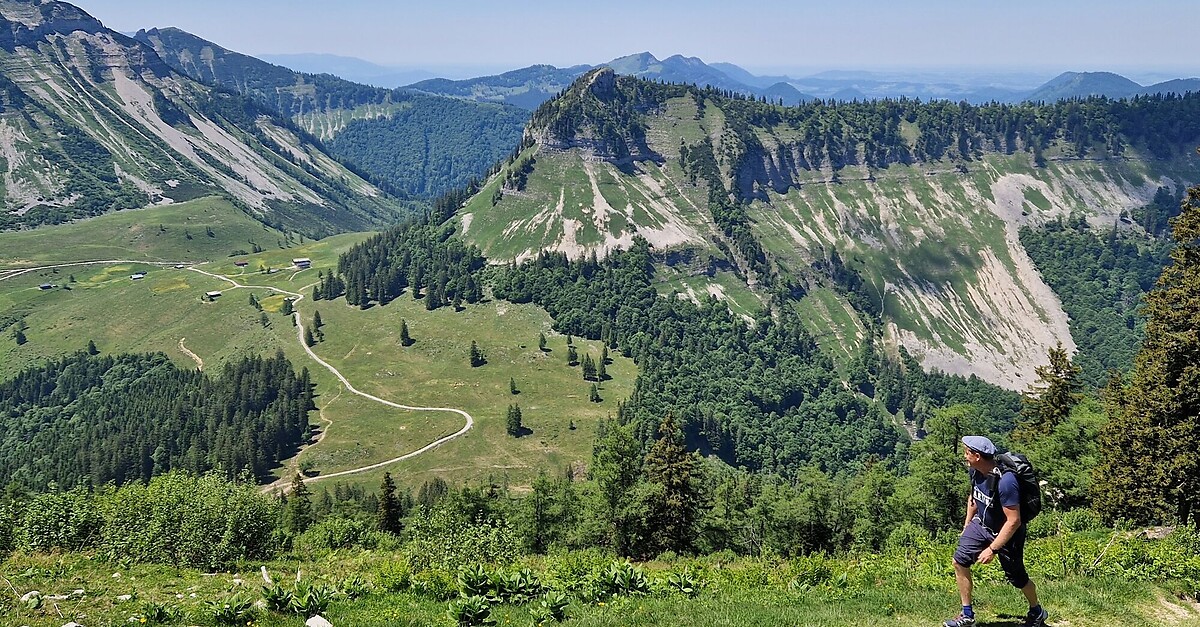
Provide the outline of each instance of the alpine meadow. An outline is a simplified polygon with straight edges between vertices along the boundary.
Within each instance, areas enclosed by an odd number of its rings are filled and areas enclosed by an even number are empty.
[[[1024,55],[1043,18],[1015,5],[1011,17],[918,1],[904,10],[945,14],[923,37],[964,49],[954,61],[880,31],[894,7],[847,22],[845,8],[758,0],[744,10],[776,17],[752,30],[707,6],[506,7],[350,0],[340,6],[233,5],[100,0],[0,0],[0,610],[0,626],[111,627],[130,624],[289,627],[536,625],[623,626],[1200,626],[1200,80],[1168,53],[1175,29],[1145,41],[1115,4],[1098,3],[1088,18],[1110,31],[1046,39],[1037,64]],[[685,46],[766,69],[613,47]],[[1030,28],[1002,53],[984,49],[1012,17]],[[804,23],[809,32],[780,36],[782,24]],[[826,31],[847,33],[847,45],[829,46]]]

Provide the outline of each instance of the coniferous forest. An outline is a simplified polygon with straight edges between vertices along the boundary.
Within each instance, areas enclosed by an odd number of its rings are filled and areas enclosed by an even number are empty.
[[[313,408],[307,368],[298,375],[281,353],[269,358],[247,357],[225,366],[217,377],[176,367],[162,354],[91,355],[81,352],[24,372],[0,385],[0,415],[5,419],[0,440],[0,483],[26,490],[43,490],[49,486],[141,482],[175,469],[199,474],[214,471],[231,478],[246,472],[263,478],[279,461],[293,455],[300,443],[309,439],[308,411]]]

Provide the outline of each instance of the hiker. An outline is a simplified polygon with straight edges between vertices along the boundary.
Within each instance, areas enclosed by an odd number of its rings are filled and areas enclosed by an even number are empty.
[[[963,609],[958,616],[944,622],[944,627],[973,627],[976,623],[972,606],[972,574],[970,568],[974,563],[987,564],[997,557],[1009,583],[1021,590],[1029,603],[1030,609],[1022,625],[1026,627],[1044,627],[1048,612],[1040,605],[1035,584],[1030,580],[1023,563],[1023,555],[1026,538],[1026,523],[1021,516],[1021,499],[1018,480],[1014,472],[1001,472],[995,459],[996,447],[988,438],[981,436],[966,436],[962,438],[964,458],[969,468],[972,491],[967,503],[966,521],[953,557],[957,583]]]

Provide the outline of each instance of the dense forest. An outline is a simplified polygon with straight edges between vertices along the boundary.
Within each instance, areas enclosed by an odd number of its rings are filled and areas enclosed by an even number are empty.
[[[1140,96],[1119,100],[1096,97],[1041,103],[971,105],[937,100],[926,102],[906,98],[847,102],[818,100],[787,107],[722,90],[651,82],[629,77],[617,77],[610,88],[592,72],[567,90],[570,95],[545,102],[533,115],[530,128],[546,130],[560,142],[587,136],[607,144],[609,153],[618,158],[636,153],[644,143],[647,114],[662,107],[668,99],[691,96],[699,110],[716,105],[724,114],[730,133],[722,137],[721,149],[731,170],[744,178],[733,186],[744,196],[766,181],[755,178],[766,174],[745,161],[769,153],[780,169],[807,170],[829,167],[836,170],[852,164],[884,169],[891,164],[942,160],[973,161],[988,153],[1029,152],[1039,166],[1045,163],[1044,151],[1059,144],[1068,156],[1121,156],[1132,146],[1159,160],[1185,154],[1200,137],[1200,94]],[[797,139],[776,138],[781,144],[772,151],[765,150],[754,129],[774,130],[783,128]],[[905,126],[916,132],[915,140],[906,139]]]
[[[1082,370],[1082,381],[1091,388],[1103,387],[1111,371],[1128,372],[1143,335],[1143,323],[1138,314],[1143,294],[1148,293],[1169,261],[1170,245],[1166,242],[1114,226],[1103,233],[1091,228],[1082,216],[1050,222],[1039,228],[1022,227],[1019,239],[1046,281],[1060,296],[1064,309],[1070,317],[1070,329],[1079,349],[1073,360]]]
[[[176,468],[200,474],[214,469],[231,478],[245,471],[262,478],[281,460],[294,455],[298,445],[309,437],[308,411],[313,408],[311,387],[306,368],[298,377],[281,352],[270,358],[249,357],[227,364],[216,379],[194,370],[180,370],[163,354],[105,356],[82,352],[27,370],[0,385],[0,484],[40,490],[52,484],[71,486],[82,481],[96,485],[142,481]]]
[[[451,226],[431,227],[415,222],[408,222],[391,229],[355,246],[339,258],[338,272],[343,278],[347,302],[365,308],[372,302],[386,304],[408,290],[414,298],[424,298],[426,308],[432,310],[447,305],[458,309],[463,302],[476,303],[483,297],[482,279],[479,274],[486,262],[476,247],[454,237],[454,230]],[[341,294],[325,288],[315,293],[325,298],[333,298]]]
[[[480,175],[505,155],[518,140],[527,114],[516,108],[468,102],[448,98],[418,97],[427,100],[403,107],[385,118],[354,120],[325,143],[334,155],[355,166],[358,171],[369,172],[374,179],[386,182],[394,191],[409,197],[434,198]]]
[[[782,306],[773,314],[764,311],[751,325],[731,314],[725,305],[714,298],[699,306],[683,299],[659,297],[652,284],[653,268],[647,243],[639,238],[630,250],[613,254],[604,260],[586,259],[570,262],[562,254],[546,254],[497,274],[494,295],[514,302],[537,302],[551,313],[558,331],[601,340],[638,362],[639,377],[632,397],[617,418],[633,426],[640,441],[650,441],[663,415],[675,415],[692,443],[739,466],[793,476],[809,464],[832,472],[901,453],[903,436],[881,404],[872,403],[872,396],[844,388],[832,364],[818,349],[791,307]],[[884,361],[874,360],[869,381],[884,380],[885,385],[866,384],[861,388],[894,404],[897,411],[934,408],[959,402],[986,400],[1000,426],[1013,424],[1016,400],[997,389],[977,395],[987,384],[924,374],[912,364],[883,366]]]

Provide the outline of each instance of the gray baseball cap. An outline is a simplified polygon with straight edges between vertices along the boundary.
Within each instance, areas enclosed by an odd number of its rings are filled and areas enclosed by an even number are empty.
[[[963,444],[968,448],[976,452],[990,457],[996,454],[996,447],[989,438],[982,436],[969,435],[962,438]]]

